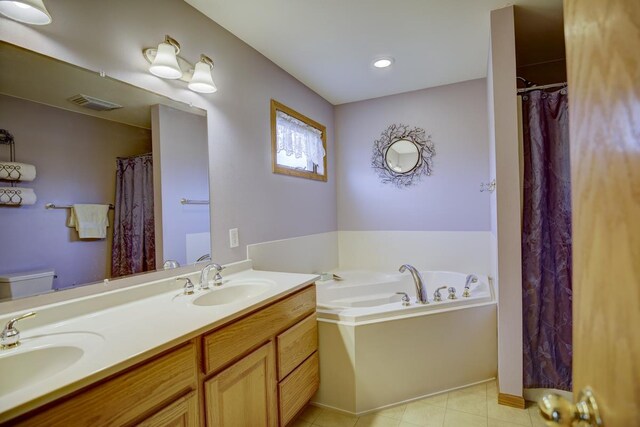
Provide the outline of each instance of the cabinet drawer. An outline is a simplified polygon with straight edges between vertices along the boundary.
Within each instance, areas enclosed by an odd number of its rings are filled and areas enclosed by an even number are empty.
[[[284,380],[279,385],[280,425],[285,426],[304,406],[311,398],[317,390],[319,385],[318,353],[316,352],[297,368]]]
[[[287,327],[314,312],[316,307],[315,292],[315,286],[311,286],[281,301],[264,308],[207,335],[203,339],[203,344],[205,355],[205,374],[214,372],[247,353],[247,352],[272,338]]]
[[[278,379],[282,380],[311,354],[317,350],[318,346],[318,333],[316,315],[314,313],[278,336],[277,343]]]
[[[197,373],[195,345],[192,342],[162,356],[126,372],[114,378],[85,390],[73,397],[12,425],[47,426],[120,426],[128,424],[151,412],[164,403],[190,389],[196,390]]]

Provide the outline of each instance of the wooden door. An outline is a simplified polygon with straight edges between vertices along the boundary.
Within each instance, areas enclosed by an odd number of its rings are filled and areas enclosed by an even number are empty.
[[[269,342],[209,380],[205,382],[205,398],[207,425],[211,427],[252,427],[277,426],[278,421],[277,408],[277,388],[274,345]]]
[[[137,425],[140,427],[195,427],[199,425],[199,412],[197,394],[192,392],[177,400],[147,419]]]
[[[564,0],[565,35],[568,73],[573,204],[573,233],[574,291],[573,296],[574,332],[574,395],[587,386],[592,387],[601,410],[604,425],[608,427],[640,426],[640,0]]]

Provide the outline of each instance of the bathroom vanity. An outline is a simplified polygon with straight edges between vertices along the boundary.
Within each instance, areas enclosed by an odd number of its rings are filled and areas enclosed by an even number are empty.
[[[14,399],[14,406],[5,400],[0,412],[0,422],[7,425],[52,426],[90,425],[199,426],[249,425],[254,426],[286,426],[312,397],[319,385],[315,284],[315,276],[265,272],[249,270],[231,276],[222,287],[185,296],[172,278],[157,287],[168,287],[169,291],[86,315],[29,330],[26,321],[23,325],[23,346],[6,351],[21,351],[24,364],[38,348],[29,343],[43,336],[70,333],[79,329],[102,336],[97,352],[85,351],[84,358],[94,358],[93,362],[78,363],[63,369],[56,386],[26,387],[26,393],[9,393],[3,388],[0,402],[7,397]],[[260,285],[262,293],[245,293],[246,289]],[[56,310],[52,307],[41,309],[45,317]],[[230,303],[228,294],[242,295]]]

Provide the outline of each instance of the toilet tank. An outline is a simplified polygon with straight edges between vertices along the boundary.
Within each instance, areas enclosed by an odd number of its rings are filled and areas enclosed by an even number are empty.
[[[0,274],[0,299],[11,299],[29,296],[52,291],[53,281],[55,274],[54,270],[41,270],[6,274]]]

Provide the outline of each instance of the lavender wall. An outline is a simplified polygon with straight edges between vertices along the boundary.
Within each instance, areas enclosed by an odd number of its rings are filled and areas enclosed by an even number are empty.
[[[108,229],[108,238],[101,240],[79,240],[76,231],[65,226],[69,210],[45,210],[44,205],[50,202],[58,204],[89,203],[113,203],[115,194],[115,157],[135,155],[151,151],[151,136],[148,130],[85,115],[7,96],[0,94],[0,126],[10,131],[15,138],[17,161],[37,165],[37,179],[19,185],[34,189],[39,201],[36,205],[18,207],[0,207],[0,221],[2,225],[0,261],[0,274],[53,268],[58,277],[53,283],[56,288],[97,281],[109,276],[111,252],[112,228]],[[9,149],[0,149],[0,160],[9,160]],[[110,227],[113,227],[113,213],[110,212]]]
[[[58,0],[46,4],[53,18],[53,24],[42,27],[24,25],[1,18],[0,39],[93,70],[104,70],[109,76],[199,107],[207,109],[208,136],[211,185],[213,258],[224,263],[246,258],[246,244],[337,230],[333,124],[333,106],[249,46],[181,0],[112,0],[108,1]],[[325,183],[271,173],[269,105],[271,97],[327,126],[328,164],[329,181]],[[183,56],[194,62],[204,52],[215,60],[214,78],[220,91],[211,95],[200,95],[188,90],[184,83],[159,79],[147,71],[148,66],[141,52],[143,48],[157,45],[168,33],[181,43]],[[240,247],[228,249],[228,228],[239,227]]]
[[[490,214],[489,195],[479,192],[479,184],[489,180],[489,151],[487,123],[487,96],[485,78],[466,82],[336,106],[335,112],[336,138],[337,142],[338,220],[339,229],[347,231],[372,230],[445,231],[485,231],[490,229]],[[389,184],[382,184],[370,164],[373,142],[387,126],[394,123],[401,123],[424,128],[431,135],[436,147],[433,176],[424,177],[416,186],[401,189]]]
[[[152,108],[154,171],[154,182],[156,233],[156,253],[159,264],[168,259],[176,260],[182,265],[187,265],[187,235],[197,233],[210,233],[209,205],[183,205],[178,201],[182,198],[205,200],[209,200],[209,178],[208,174],[206,118],[162,105],[157,105]],[[199,255],[209,254],[210,244],[208,247]]]

